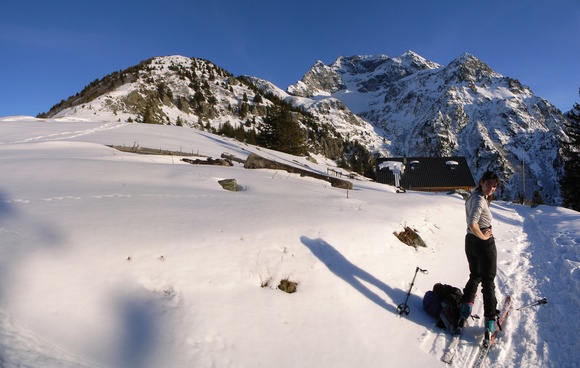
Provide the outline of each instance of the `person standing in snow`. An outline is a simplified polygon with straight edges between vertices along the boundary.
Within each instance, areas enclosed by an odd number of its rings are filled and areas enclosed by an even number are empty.
[[[470,275],[464,289],[458,325],[459,329],[463,327],[467,318],[471,315],[472,308],[478,286],[482,283],[482,288],[484,307],[485,326],[486,332],[493,334],[496,330],[495,320],[498,313],[497,308],[497,300],[495,294],[495,279],[497,267],[497,252],[492,230],[492,215],[489,208],[493,194],[499,184],[499,178],[495,173],[488,171],[482,175],[477,188],[471,194],[465,204],[467,227],[467,233],[465,239],[465,251],[469,265]]]

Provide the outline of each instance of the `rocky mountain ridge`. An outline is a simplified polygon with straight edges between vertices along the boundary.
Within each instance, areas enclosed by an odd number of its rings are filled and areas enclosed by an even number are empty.
[[[559,203],[559,179],[562,173],[562,163],[560,155],[560,141],[565,135],[563,127],[566,117],[547,101],[534,95],[530,89],[514,79],[502,76],[476,57],[466,53],[445,66],[430,62],[411,51],[398,58],[390,58],[385,55],[341,57],[328,66],[317,62],[301,81],[287,89],[291,93],[313,99],[336,98],[369,123],[386,139],[380,150],[387,156],[465,156],[476,178],[485,170],[494,170],[503,174],[504,184],[499,195],[506,198],[531,198],[535,193],[548,203]]]
[[[505,183],[498,194],[504,199],[531,198],[535,191],[546,203],[556,204],[560,201],[558,181],[562,174],[559,142],[565,135],[563,129],[564,115],[547,101],[536,96],[518,81],[501,75],[473,55],[464,54],[445,66],[426,60],[410,50],[399,57],[392,58],[382,55],[339,57],[330,66],[317,61],[300,81],[284,90],[265,80],[249,76],[236,77],[207,60],[178,56],[156,57],[93,82],[80,93],[62,101],[43,116],[89,116],[122,121],[171,124],[218,131],[230,126],[239,139],[251,142],[252,132],[259,131],[275,110],[282,106],[291,107],[293,118],[307,134],[307,150],[347,164],[372,166],[372,157],[364,151],[383,156],[466,156],[475,178],[488,169],[500,172]]]

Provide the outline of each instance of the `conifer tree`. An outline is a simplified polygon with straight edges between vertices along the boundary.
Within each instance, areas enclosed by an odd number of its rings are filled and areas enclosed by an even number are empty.
[[[238,125],[235,129],[234,136],[235,139],[241,142],[244,142],[246,138],[246,133],[243,126],[242,125]]]
[[[257,138],[258,144],[268,148],[295,155],[301,155],[306,153],[306,135],[301,128],[299,123],[295,120],[292,113],[286,105],[278,108],[264,119],[264,124]]]
[[[242,103],[242,104],[239,111],[239,115],[241,118],[245,118],[247,116],[249,109],[249,105],[246,103]]]
[[[576,103],[573,109],[569,112],[568,117],[569,122],[566,125],[566,132],[569,138],[569,142],[563,142],[563,155],[565,160],[564,165],[564,176],[560,183],[563,200],[563,205],[576,211],[580,211],[580,104]]]
[[[257,143],[256,135],[257,136],[255,129],[251,129],[253,130],[246,132],[246,136],[245,139],[247,144],[256,145]]]
[[[219,126],[218,133],[228,137],[235,137],[235,130],[231,123],[228,121]]]
[[[150,101],[145,108],[144,113],[143,111],[142,123],[149,124],[156,124],[157,122],[155,115],[153,104],[151,101]]]

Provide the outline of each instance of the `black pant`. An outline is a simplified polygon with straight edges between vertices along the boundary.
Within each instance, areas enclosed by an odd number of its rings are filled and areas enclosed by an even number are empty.
[[[464,290],[463,302],[469,302],[473,303],[479,284],[482,283],[482,288],[484,307],[484,316],[488,318],[494,318],[497,314],[497,302],[495,294],[495,285],[494,281],[497,269],[497,252],[494,239],[493,237],[487,240],[482,240],[472,234],[467,234],[465,240],[465,250],[469,264],[470,276]]]

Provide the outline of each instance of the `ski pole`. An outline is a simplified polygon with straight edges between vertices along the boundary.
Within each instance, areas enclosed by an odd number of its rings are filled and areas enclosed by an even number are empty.
[[[545,298],[543,298],[537,301],[522,307],[521,307],[515,310],[519,310],[527,308],[538,305],[547,304],[547,299]]]
[[[418,272],[419,271],[424,274],[428,274],[428,271],[425,269],[421,269],[420,267],[416,267],[416,270],[408,292],[406,298],[405,302],[398,305],[397,310],[398,310],[398,314],[401,315],[403,314],[408,315],[410,312],[410,308],[407,304],[411,291],[414,285],[414,282]]]

